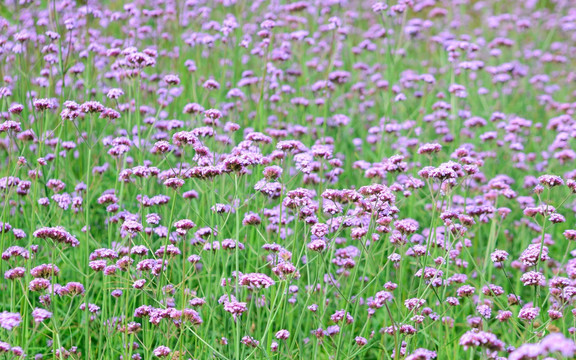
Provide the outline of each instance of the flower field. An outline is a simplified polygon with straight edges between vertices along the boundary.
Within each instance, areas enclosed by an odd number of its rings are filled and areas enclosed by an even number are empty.
[[[546,360],[576,357],[576,0],[401,0],[387,3],[368,0],[133,0],[5,0],[0,7],[0,359],[256,359],[401,359],[406,360],[457,359]]]

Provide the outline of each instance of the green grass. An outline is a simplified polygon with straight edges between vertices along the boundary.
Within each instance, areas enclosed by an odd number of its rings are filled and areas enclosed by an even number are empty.
[[[550,120],[566,112],[540,102],[546,84],[559,86],[551,96],[558,103],[571,103],[574,89],[571,52],[554,44],[571,45],[571,35],[555,20],[567,15],[569,9],[553,2],[539,2],[534,10],[517,3],[485,2],[485,6],[436,4],[448,11],[446,17],[437,17],[414,38],[401,32],[416,19],[426,20],[430,9],[393,18],[371,12],[368,2],[358,1],[293,14],[240,0],[230,8],[216,3],[207,17],[198,15],[199,7],[177,2],[173,14],[154,18],[130,15],[115,21],[108,12],[99,19],[72,6],[54,12],[54,1],[17,8],[12,3],[0,4],[0,15],[10,23],[2,46],[0,74],[13,96],[0,98],[0,111],[7,112],[12,103],[25,104],[23,113],[10,117],[37,136],[34,141],[19,140],[11,131],[3,134],[1,177],[14,176],[31,183],[27,196],[18,195],[16,187],[2,188],[1,221],[26,232],[26,237],[17,241],[11,231],[0,234],[0,247],[40,245],[29,260],[17,257],[0,262],[0,274],[19,265],[27,269],[23,279],[0,279],[0,311],[22,314],[22,323],[10,331],[0,328],[0,340],[23,348],[28,357],[57,358],[56,349],[77,347],[71,359],[128,359],[136,353],[148,360],[159,345],[169,346],[174,358],[275,359],[387,359],[405,343],[407,355],[422,347],[437,352],[437,359],[490,358],[481,347],[466,350],[458,344],[480,302],[490,304],[493,317],[481,320],[480,328],[495,335],[509,347],[536,342],[553,331],[574,338],[573,300],[562,303],[545,288],[524,287],[519,279],[526,270],[512,264],[533,240],[539,243],[547,233],[555,242],[548,245],[552,261],[537,264],[547,279],[564,275],[573,245],[561,234],[574,226],[573,197],[567,186],[547,188],[538,197],[524,182],[526,176],[563,175],[575,168],[572,159],[564,164],[553,157],[556,137],[573,129],[547,129]],[[280,140],[297,139],[310,149],[315,145],[332,145],[333,159],[341,159],[341,165],[318,156],[311,176],[300,171],[299,156],[287,151],[266,163],[250,166],[245,173],[231,172],[208,180],[188,178],[179,190],[162,185],[167,177],[180,177],[182,167],[199,165],[193,146],[174,148],[164,155],[149,152],[156,140],[171,140],[174,133],[204,127],[203,115],[182,114],[188,102],[223,111],[222,125],[229,121],[241,125],[235,134],[214,126],[219,137],[199,138],[215,157],[236,152],[247,128],[270,135],[272,129],[289,131],[269,144],[255,142],[253,151],[269,158]],[[397,212],[391,221],[413,218],[420,226],[401,246],[390,241],[392,232],[378,232],[377,214],[354,203],[343,203],[340,214],[322,212],[322,193],[328,189],[357,189],[374,184],[385,184],[395,190]],[[137,271],[138,255],[128,269],[109,276],[89,269],[89,255],[98,248],[129,248],[143,244],[151,250],[146,257],[170,263],[158,276]],[[44,263],[54,263],[62,271],[51,279],[52,285],[80,281],[87,290],[82,297],[50,296],[50,305],[40,303],[39,294],[29,291],[30,269]],[[459,178],[455,186],[441,189],[439,181],[418,176],[420,169],[456,160],[452,153],[465,145],[470,151],[469,158],[480,163],[479,173]],[[170,236],[141,232],[130,238],[122,230],[124,215],[134,214],[145,227],[163,227],[169,235],[176,220],[190,219],[198,226],[174,242],[182,254],[170,259],[153,253],[170,242]],[[464,234],[445,233],[443,248],[431,244],[444,227],[439,215],[444,211],[470,212],[472,204],[511,209],[509,216],[476,216]],[[197,326],[164,319],[157,326],[133,314],[142,305],[183,310],[197,296],[207,302],[197,310],[204,322]],[[499,174],[510,177],[509,189],[540,204],[553,205],[568,221],[554,225],[542,216],[527,218],[516,197],[506,197],[494,180]],[[142,69],[140,76],[124,77],[121,56],[106,57],[107,48],[157,49],[156,66]],[[65,101],[97,101],[120,112],[122,117],[111,122],[92,113],[70,122],[59,117]],[[15,32],[24,30],[40,35],[49,30],[60,34],[53,63],[47,65],[43,42],[24,41],[20,55],[10,51]],[[298,275],[278,277],[263,245],[277,243],[290,254]],[[273,199],[253,189],[270,164],[283,168],[281,196]],[[83,198],[80,208],[61,209],[52,198],[46,207],[37,202],[55,193],[45,185],[50,178],[65,182],[64,193]],[[31,236],[36,228],[62,226],[81,242],[75,249]],[[456,40],[468,37],[480,50],[452,62],[440,39],[448,30]],[[408,169],[369,178],[356,162],[363,160],[376,168],[394,155],[403,154]],[[311,213],[279,206],[292,190],[303,187],[315,191]],[[236,286],[233,273],[265,273],[276,285],[254,292]],[[309,251],[311,214],[331,228],[324,252]],[[466,274],[466,282],[434,287],[414,274],[424,266],[440,269],[443,282],[457,274]],[[355,321],[340,324],[340,334],[318,338],[311,331],[333,325],[330,316],[339,309],[349,313]],[[389,282],[398,284],[393,301],[369,314],[367,302]],[[338,69],[350,72],[350,80],[328,90],[312,91],[312,85]],[[503,20],[497,29],[490,28],[489,16],[508,12],[530,20],[533,27],[517,32],[514,22]],[[158,168],[161,175],[121,182],[120,171],[145,164]],[[288,61],[273,59],[289,32],[307,30],[314,41],[290,41]],[[233,294],[249,308],[236,322],[217,299]],[[333,261],[337,250],[351,245],[360,250],[352,268],[339,268]],[[240,25],[222,41],[222,32],[204,28],[211,20],[221,23],[230,13]],[[506,63],[516,65],[510,82],[495,85],[489,69]],[[451,308],[446,301],[464,283],[476,287],[476,297],[460,298],[461,305]],[[256,33],[268,13],[277,17],[269,47]],[[227,239],[239,240],[245,249],[205,251],[202,244]],[[130,151],[117,158],[110,156],[111,140],[121,135],[131,139]],[[375,25],[387,28],[387,38],[370,39],[376,51],[357,50]],[[410,298],[425,299],[426,317],[420,325],[412,318],[423,310],[410,311],[403,303]],[[120,212],[110,214],[97,199],[107,190],[114,190]],[[531,301],[542,309],[533,323],[518,319],[519,310]],[[406,176],[422,179],[425,185],[406,196],[392,185],[405,184]],[[60,107],[52,111],[36,111],[29,99],[56,98]],[[494,58],[486,45],[499,36],[513,39],[512,47],[499,46],[502,55]],[[524,57],[527,50],[566,56],[566,63],[545,63],[540,56]],[[137,198],[164,194],[171,198],[164,205],[142,206]],[[497,248],[511,254],[501,269],[493,266],[489,256]],[[461,111],[486,119],[486,126],[467,129]],[[416,335],[386,334],[383,329],[404,324],[416,327]],[[417,154],[420,144],[440,142],[443,150],[430,156]],[[54,313],[50,319],[35,325],[31,313],[38,306]],[[485,67],[477,71],[458,69],[456,64],[465,60],[483,60]],[[501,297],[484,296],[480,290],[489,283],[504,287]],[[342,113],[351,119],[346,126],[330,126],[325,120]],[[243,226],[242,220],[249,211],[261,215],[261,225]],[[205,33],[215,37],[214,46],[186,42]],[[418,257],[405,254],[419,240],[426,246],[426,255]],[[167,74],[178,74],[181,85],[165,87],[160,81]],[[126,14],[121,3],[101,2],[98,8]],[[335,15],[344,22],[341,29],[320,31]],[[245,88],[237,86],[246,70],[259,80]],[[235,213],[216,214],[211,209],[217,203],[233,206]],[[448,91],[451,84],[464,85],[467,95],[463,99]],[[121,88],[125,93],[118,101],[106,98],[108,88]],[[201,241],[191,242],[197,229],[208,227],[213,231]],[[183,128],[162,129],[160,123],[174,119],[183,121]],[[101,308],[95,315],[78,309],[82,303],[95,304]],[[549,74],[550,82],[543,85],[529,82],[534,75]],[[207,90],[201,85],[211,77],[220,83],[220,90]],[[495,320],[498,310],[513,311],[508,323]],[[149,213],[157,213],[162,219],[159,226],[144,223]],[[512,128],[515,116],[532,121],[526,128]],[[407,75],[435,74],[434,85]],[[254,349],[239,342],[246,335],[260,341]],[[239,87],[246,99],[230,99],[227,91]],[[564,318],[552,321],[546,311],[558,307]],[[548,11],[552,29],[533,14]],[[64,20],[71,18],[79,23],[75,31],[66,31]],[[353,240],[352,231],[359,226],[368,230],[365,236]],[[61,155],[63,141],[74,141],[77,147]],[[311,101],[307,108],[290,103],[297,96]],[[275,340],[274,335],[283,328],[291,333],[287,340]],[[142,331],[131,333],[119,329],[140,322]],[[479,137],[489,131],[497,132],[497,139],[483,142]],[[168,6],[167,4],[134,5],[141,11]],[[183,199],[183,192],[197,190],[199,199]],[[519,295],[521,304],[509,305],[506,295]],[[185,260],[194,253],[202,257],[197,266]],[[395,252],[403,257],[396,267],[388,257]],[[188,73],[185,61],[194,60],[198,70]],[[80,62],[86,69],[78,75],[69,70]],[[489,121],[494,112],[505,113],[505,120]],[[136,279],[147,279],[143,289],[132,288]],[[248,49],[238,46],[248,34],[252,38]],[[354,342],[356,335],[369,340],[362,348]],[[407,99],[397,103],[395,84]],[[73,189],[82,181],[88,188],[80,194]],[[36,159],[56,156],[41,167]],[[562,148],[575,147],[570,134]],[[340,172],[333,182],[325,176],[331,171]],[[101,175],[92,168],[109,164]],[[377,80],[388,80],[388,87],[377,87]],[[123,290],[120,298],[111,297],[112,290]],[[461,21],[459,28],[448,25],[455,18]],[[43,172],[36,180],[29,175],[34,170]],[[39,86],[38,77],[44,77],[49,86]],[[481,87],[489,89],[489,95],[477,95]],[[165,89],[178,90],[166,100]],[[278,352],[270,351],[273,340],[278,342]],[[442,128],[454,137],[446,142]],[[27,165],[16,164],[19,157],[27,159]],[[18,21],[25,14],[36,21]],[[250,55],[262,47],[262,56]],[[296,68],[301,76],[287,75]],[[316,313],[306,309],[317,303]],[[177,56],[165,56],[177,48]]]

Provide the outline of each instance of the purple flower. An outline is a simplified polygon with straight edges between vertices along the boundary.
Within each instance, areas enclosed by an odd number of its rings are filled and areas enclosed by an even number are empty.
[[[126,220],[122,225],[122,229],[128,232],[133,234],[135,233],[142,232],[144,229],[142,225],[138,222],[133,220]]]
[[[230,301],[225,300],[224,303],[224,310],[232,314],[235,321],[245,312],[248,310],[247,305],[247,303],[243,302],[239,302],[234,298]]]
[[[279,330],[275,335],[276,339],[281,340],[285,340],[289,338],[290,334],[288,330],[282,329],[284,330]]]
[[[523,320],[527,320],[531,321],[538,317],[541,309],[530,306],[524,306],[520,311],[518,317],[519,318]]]
[[[275,284],[274,280],[273,280],[268,276],[264,274],[258,273],[251,273],[249,274],[245,274],[240,276],[239,280],[239,284],[246,287],[250,290],[254,290],[265,289]]]
[[[159,357],[165,357],[170,355],[171,351],[167,346],[160,346],[153,350],[153,352],[154,356]]]
[[[54,241],[67,244],[73,247],[79,246],[79,241],[75,237],[69,233],[62,227],[48,227],[37,229],[33,234],[34,237],[44,239],[51,239]]]
[[[57,108],[59,106],[52,99],[48,99],[44,98],[45,99],[37,99],[32,102],[34,106],[37,111],[41,111],[53,109]]]
[[[35,322],[38,323],[42,322],[52,317],[52,313],[44,309],[40,308],[35,308],[32,313]]]
[[[544,276],[544,275],[539,272],[534,271],[530,271],[522,275],[521,280],[524,285],[525,286],[534,285],[541,286],[545,286],[546,284],[546,280]]]
[[[7,311],[4,311],[0,313],[0,327],[10,331],[11,330],[15,327],[19,326],[22,321],[21,315],[18,313],[11,313]]]
[[[471,347],[483,347],[492,351],[502,351],[504,347],[504,343],[497,338],[494,334],[482,331],[477,331],[473,330],[467,332],[463,335],[460,338],[459,344],[466,350]]]

